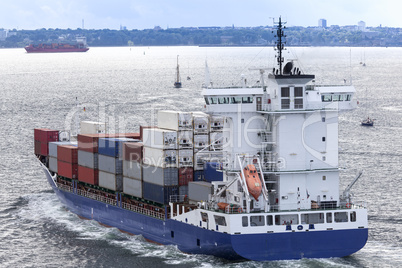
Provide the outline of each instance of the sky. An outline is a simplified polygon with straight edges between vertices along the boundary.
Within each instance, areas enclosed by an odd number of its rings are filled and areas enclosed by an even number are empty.
[[[121,25],[130,29],[149,29],[159,26],[164,29],[169,28],[215,26],[249,27],[272,25],[274,19],[280,16],[286,21],[288,26],[318,26],[318,19],[327,19],[327,25],[357,25],[359,21],[364,21],[368,27],[386,26],[391,27],[402,27],[402,17],[400,13],[402,9],[402,1],[394,0],[0,0],[0,28],[8,29],[29,30],[44,28],[76,29],[84,27],[86,29],[119,29]]]

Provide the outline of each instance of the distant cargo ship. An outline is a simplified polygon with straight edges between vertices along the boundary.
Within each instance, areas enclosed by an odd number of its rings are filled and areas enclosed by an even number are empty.
[[[87,45],[85,37],[78,37],[75,43],[43,43],[35,45],[36,44],[31,44],[25,47],[26,52],[29,53],[50,53],[71,52],[85,52],[89,50],[88,46]]]

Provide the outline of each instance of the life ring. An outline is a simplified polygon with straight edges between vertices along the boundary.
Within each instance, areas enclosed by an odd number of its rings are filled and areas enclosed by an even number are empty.
[[[238,213],[243,213],[243,211],[241,207],[238,208]]]
[[[297,229],[299,230],[303,230],[303,226],[302,225],[298,225]]]
[[[347,208],[351,208],[351,204],[349,203],[347,203],[346,206]]]

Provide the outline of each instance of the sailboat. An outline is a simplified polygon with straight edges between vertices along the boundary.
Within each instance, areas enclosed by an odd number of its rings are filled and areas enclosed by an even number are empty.
[[[368,116],[367,118],[362,120],[361,123],[362,126],[373,126],[374,124],[374,120],[376,119],[373,119]],[[366,90],[366,103],[367,101],[367,88]],[[367,113],[367,103],[365,109],[366,111],[366,115]]]
[[[182,87],[181,78],[180,80],[179,66],[178,59],[179,55],[177,55],[177,63],[176,76],[177,74],[176,80],[174,84],[175,88],[180,88]]]

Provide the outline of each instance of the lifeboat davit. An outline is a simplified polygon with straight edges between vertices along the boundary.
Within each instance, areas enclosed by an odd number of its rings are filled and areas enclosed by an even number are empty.
[[[243,171],[248,189],[250,195],[252,195],[258,202],[258,197],[259,197],[262,191],[262,187],[260,178],[254,165],[250,164],[243,169]]]

